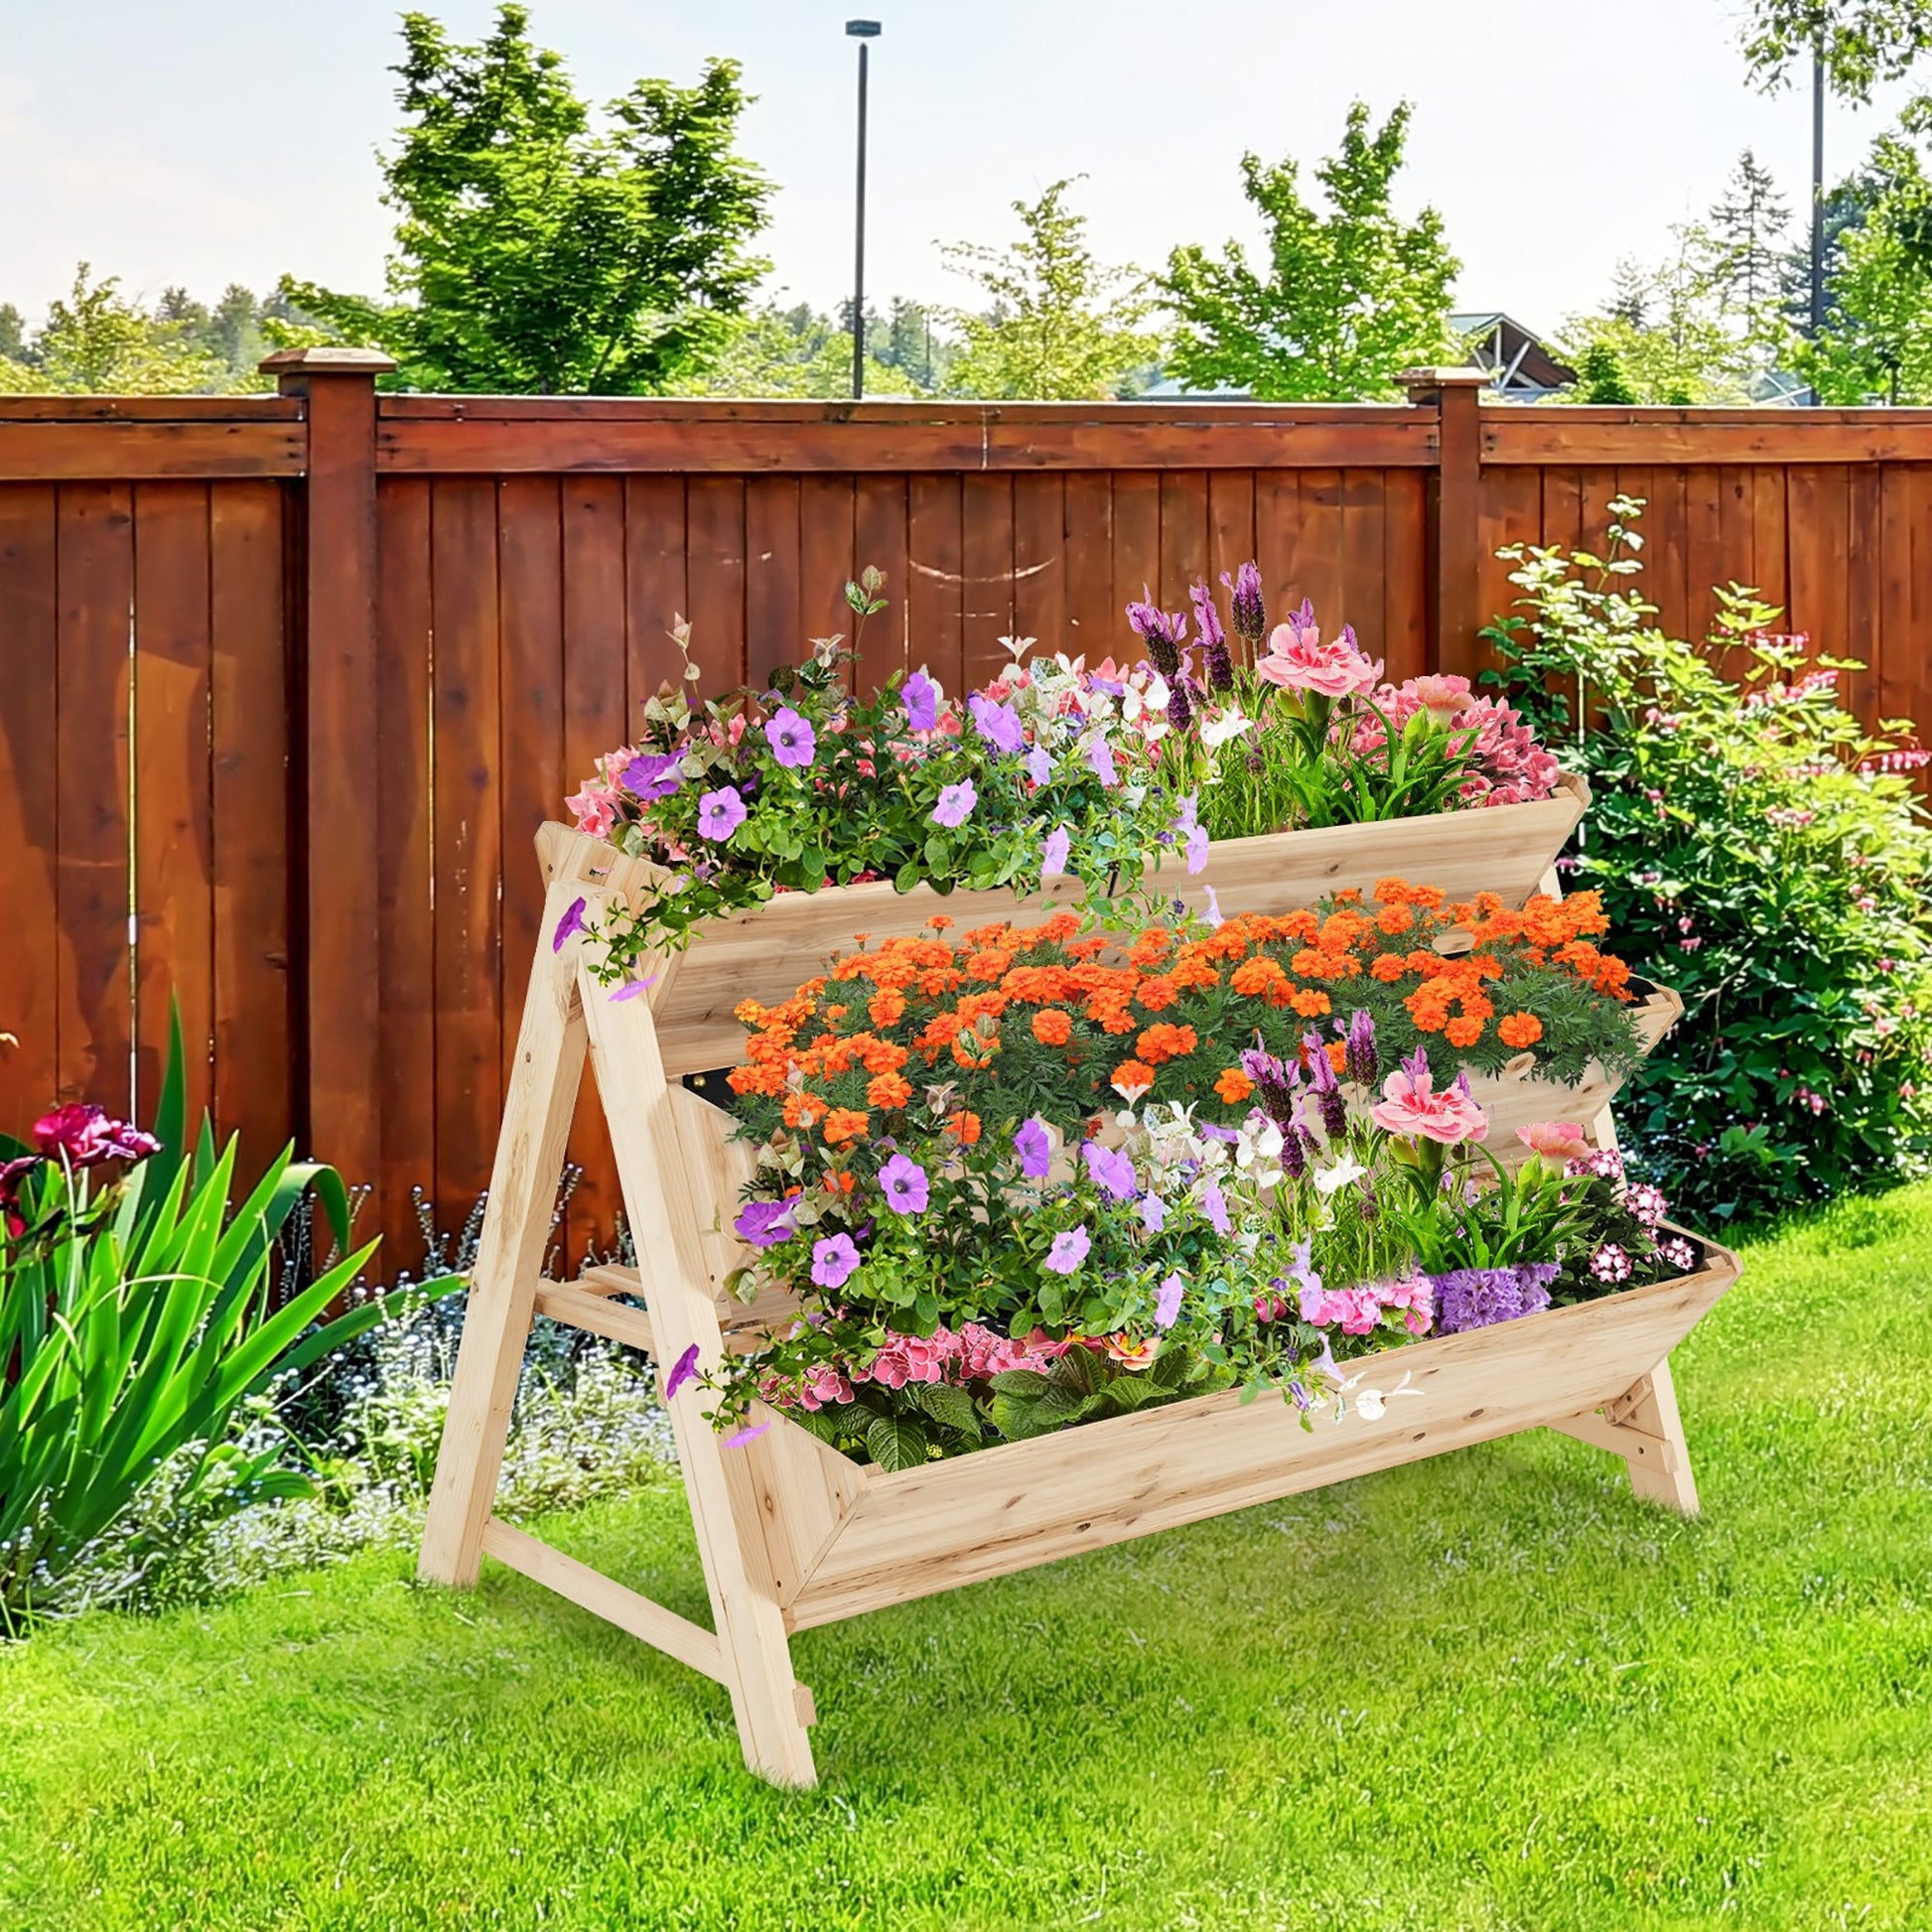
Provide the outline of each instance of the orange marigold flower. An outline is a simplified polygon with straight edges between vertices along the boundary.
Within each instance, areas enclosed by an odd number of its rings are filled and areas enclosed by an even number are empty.
[[[1414,913],[1406,903],[1383,905],[1375,921],[1376,927],[1384,934],[1397,935],[1409,930],[1414,923]]]
[[[1481,1020],[1464,1015],[1449,1021],[1444,1029],[1445,1036],[1450,1044],[1460,1048],[1471,1047],[1480,1039],[1483,1030],[1483,1024]]]
[[[1041,1044],[1058,1045],[1066,1043],[1071,1034],[1071,1017],[1063,1010],[1055,1008],[1043,1008],[1033,1016],[1032,1028],[1035,1036]]]
[[[865,1135],[869,1126],[869,1115],[863,1111],[836,1106],[826,1115],[822,1131],[825,1142],[832,1147],[849,1143]]]
[[[1168,975],[1152,975],[1143,980],[1135,996],[1148,1011],[1159,1012],[1173,1004],[1177,991],[1175,980]]]
[[[1390,953],[1382,953],[1375,958],[1370,967],[1371,976],[1385,984],[1391,983],[1403,976],[1408,969],[1407,960],[1401,955]]]
[[[1228,984],[1235,993],[1245,998],[1252,998],[1264,995],[1273,987],[1285,981],[1286,976],[1280,963],[1271,957],[1263,956],[1245,961],[1235,969]]]
[[[1130,1059],[1117,1066],[1112,1077],[1112,1086],[1125,1097],[1130,1094],[1146,1092],[1154,1086],[1155,1076],[1153,1069],[1138,1059]]]
[[[831,1104],[821,1097],[803,1090],[798,1090],[787,1095],[782,1112],[784,1125],[794,1128],[809,1128],[827,1115]]]
[[[1346,1071],[1347,1053],[1345,1041],[1338,1039],[1327,1042],[1323,1049],[1335,1074],[1340,1075]]]
[[[1449,1017],[1446,1006],[1432,1000],[1418,1000],[1412,995],[1410,1001],[1406,1002],[1413,1022],[1420,1031],[1432,1033],[1444,1031]]]
[[[1254,1090],[1252,1080],[1239,1068],[1228,1068],[1219,1075],[1214,1084],[1214,1091],[1224,1103],[1231,1106],[1240,1104],[1251,1096]]]
[[[1191,1053],[1197,1045],[1196,1032],[1189,1026],[1176,1026],[1167,1023],[1160,1023],[1143,1031],[1136,1043],[1136,1055],[1144,1061],[1157,1066],[1169,1059]]]
[[[949,915],[938,913],[929,917],[925,924],[936,930],[944,930],[953,926],[954,921]]]
[[[1117,1035],[1134,1031],[1136,1022],[1125,1004],[1096,998],[1088,1003],[1085,1010],[1088,1018],[1109,1035]]]
[[[977,1144],[981,1137],[982,1125],[979,1115],[968,1110],[959,1110],[949,1117],[946,1123],[947,1131],[967,1147]]]
[[[1062,910],[1052,914],[1035,929],[1035,936],[1038,943],[1059,943],[1069,938],[1078,930],[1080,922],[1078,915]]]
[[[1507,1016],[1498,1024],[1497,1033],[1503,1043],[1513,1048],[1526,1048],[1534,1045],[1543,1035],[1543,1025],[1537,1017],[1526,1012],[1518,1011]]]
[[[895,1024],[903,1017],[906,1004],[902,993],[896,991],[882,991],[873,997],[868,1006],[869,1017],[875,1026],[885,1027]]]
[[[1305,990],[1295,994],[1289,1003],[1298,1014],[1305,1018],[1315,1018],[1328,1014],[1331,1010],[1331,1003],[1328,994],[1315,990]]]
[[[856,1182],[855,1176],[849,1172],[826,1173],[823,1184],[827,1192],[850,1194],[855,1190]]]
[[[876,1074],[868,1083],[867,1098],[872,1106],[887,1109],[902,1107],[911,1099],[913,1090],[909,1082],[900,1073],[888,1071]]]

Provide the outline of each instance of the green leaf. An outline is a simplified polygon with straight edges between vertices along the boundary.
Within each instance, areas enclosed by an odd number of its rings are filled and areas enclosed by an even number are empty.
[[[927,1459],[927,1438],[916,1424],[899,1417],[876,1416],[868,1426],[865,1437],[868,1451],[877,1464],[888,1471],[896,1471],[923,1464]]]

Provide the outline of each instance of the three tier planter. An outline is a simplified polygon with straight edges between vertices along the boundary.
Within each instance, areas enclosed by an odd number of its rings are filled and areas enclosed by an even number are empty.
[[[569,907],[649,894],[662,876],[605,844],[552,824],[537,841],[549,892],[518,1043],[419,1569],[426,1580],[469,1587],[486,1552],[726,1686],[749,1768],[777,1784],[812,1784],[813,1696],[793,1676],[788,1640],[793,1631],[1533,1427],[1552,1427],[1623,1456],[1639,1495],[1686,1512],[1698,1505],[1667,1365],[1669,1353],[1738,1275],[1733,1257],[1705,1241],[1697,1272],[1627,1293],[1389,1350],[1348,1365],[1382,1399],[1305,1432],[1288,1406],[1221,1392],[896,1472],[853,1461],[775,1412],[757,1410],[767,1430],[740,1448],[724,1448],[691,1389],[668,1404],[715,1621],[705,1629],[492,1516],[494,1491],[527,1335],[536,1312],[673,1360],[694,1347],[703,1372],[791,1312],[783,1297],[743,1306],[722,1289],[746,1252],[729,1228],[751,1161],[726,1115],[683,1087],[679,1076],[736,1059],[743,1035],[731,1012],[745,998],[775,1003],[862,930],[877,939],[917,932],[942,904],[964,925],[1037,914],[1054,896],[897,894],[883,884],[788,896],[695,933],[685,950],[652,958],[643,996],[617,1000],[593,975],[581,931],[552,943]],[[1392,874],[1520,902],[1541,886],[1588,798],[1576,780],[1546,802],[1217,845],[1204,879],[1172,882],[1191,902],[1212,883],[1232,910],[1278,913]],[[568,1285],[540,1279],[553,1197],[588,1050],[611,1136],[640,1266],[600,1269]],[[1480,1091],[1500,1139],[1540,1113],[1599,1111],[1615,1087],[1595,1069],[1577,1091],[1504,1075]],[[1651,1044],[1680,1011],[1669,994],[1651,993],[1639,1017]]]

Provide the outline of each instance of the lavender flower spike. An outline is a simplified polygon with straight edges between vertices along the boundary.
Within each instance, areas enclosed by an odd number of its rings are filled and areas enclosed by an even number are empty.
[[[1349,1081],[1365,1087],[1373,1087],[1378,1080],[1380,1064],[1372,1016],[1365,1010],[1357,1010],[1350,1016],[1345,1035],[1346,1071]]]
[[[1230,592],[1232,618],[1234,630],[1253,651],[1258,651],[1267,632],[1266,615],[1261,576],[1256,562],[1250,561],[1239,566],[1232,579],[1224,571],[1220,581]]]
[[[1161,675],[1172,683],[1181,673],[1180,646],[1187,632],[1184,615],[1164,613],[1151,602],[1151,595],[1144,584],[1144,601],[1127,605],[1127,616],[1130,625],[1146,644],[1149,658]]]
[[[1262,1109],[1285,1136],[1291,1135],[1297,1111],[1295,1089],[1300,1079],[1300,1067],[1286,1067],[1282,1060],[1260,1048],[1243,1049],[1239,1056],[1241,1069],[1253,1083]]]
[[[1331,1144],[1338,1142],[1346,1131],[1346,1109],[1333,1068],[1324,1045],[1315,1035],[1308,1035],[1304,1042],[1309,1051],[1311,1075],[1324,1134]]]
[[[1189,592],[1196,614],[1196,626],[1202,642],[1204,674],[1209,691],[1224,692],[1233,688],[1233,665],[1225,634],[1209,586],[1204,581],[1193,584]]]

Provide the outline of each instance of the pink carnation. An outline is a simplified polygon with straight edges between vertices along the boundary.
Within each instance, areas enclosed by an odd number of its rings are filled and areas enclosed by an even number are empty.
[[[1567,1122],[1536,1122],[1518,1130],[1517,1139],[1533,1153],[1554,1163],[1585,1159],[1590,1151],[1581,1126]]]
[[[1487,1131],[1487,1119],[1468,1092],[1465,1076],[1460,1076],[1448,1089],[1437,1092],[1425,1057],[1420,1050],[1396,1072],[1389,1075],[1383,1084],[1384,1100],[1370,1108],[1371,1120],[1392,1134],[1429,1140],[1447,1146],[1478,1139]]]
[[[1359,650],[1351,627],[1345,626],[1340,637],[1323,644],[1313,627],[1291,622],[1278,625],[1271,635],[1269,652],[1256,661],[1257,674],[1280,687],[1310,692],[1333,699],[1372,689],[1382,674],[1380,662],[1370,660]]]

